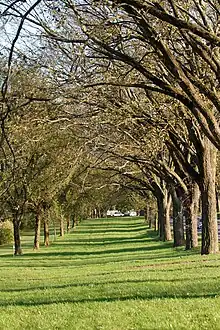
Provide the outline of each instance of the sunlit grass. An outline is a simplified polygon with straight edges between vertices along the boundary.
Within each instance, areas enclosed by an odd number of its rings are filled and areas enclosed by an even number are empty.
[[[184,248],[172,249],[172,243],[165,243],[157,241],[155,233],[146,229],[143,219],[122,218],[118,219],[85,220],[74,232],[56,240],[49,248],[42,247],[37,253],[32,250],[32,235],[23,236],[23,245],[24,255],[17,257],[12,257],[12,246],[0,248],[0,262],[1,268],[0,287],[1,291],[0,300],[1,307],[0,320],[0,329],[103,329],[107,330],[150,329],[220,329],[220,270],[220,255],[200,256],[199,250],[188,252]]]

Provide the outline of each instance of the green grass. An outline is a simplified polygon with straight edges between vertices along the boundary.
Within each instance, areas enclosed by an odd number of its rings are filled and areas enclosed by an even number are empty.
[[[100,329],[106,330],[177,329],[220,329],[220,255],[200,256],[198,249],[187,253],[183,248],[173,249],[171,243],[164,243],[157,241],[155,233],[146,229],[142,219],[123,218],[119,219],[114,219],[87,220],[80,224],[76,231],[56,240],[49,248],[42,247],[37,253],[32,250],[32,235],[23,237],[23,245],[24,255],[17,257],[12,257],[12,247],[5,246],[0,248],[0,306],[0,330],[14,329],[52,329],[77,329],[81,330]]]

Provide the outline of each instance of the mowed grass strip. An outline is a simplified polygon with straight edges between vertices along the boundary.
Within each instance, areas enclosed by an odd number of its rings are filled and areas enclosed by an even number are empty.
[[[12,247],[0,247],[0,264],[1,268],[0,285],[0,303],[1,307],[0,320],[0,330],[15,329],[103,329],[107,330],[146,329],[220,329],[220,255],[200,256],[198,249],[187,253],[184,248],[172,249],[172,243],[164,243],[157,240],[154,232],[147,230],[143,219],[125,218],[104,219],[86,220],[73,232],[57,240],[48,248],[42,247],[37,253],[32,250],[32,234],[28,236],[23,235],[23,245],[24,255],[17,257],[12,257]]]

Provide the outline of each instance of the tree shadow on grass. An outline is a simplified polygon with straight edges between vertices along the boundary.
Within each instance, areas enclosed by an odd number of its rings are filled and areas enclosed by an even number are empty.
[[[126,247],[119,249],[121,248],[113,249],[106,249],[94,251],[70,251],[72,250],[66,251],[58,251],[52,252],[51,250],[47,250],[47,252],[38,251],[31,253],[27,253],[23,256],[32,257],[36,256],[43,257],[53,257],[58,256],[62,257],[69,256],[94,256],[105,255],[106,257],[111,254],[123,254],[134,253],[142,251],[147,251],[145,252],[154,251],[168,249],[172,248],[172,243],[168,244],[167,242],[166,245],[160,244],[162,245],[155,245],[157,246],[151,245],[147,246],[127,248]]]
[[[131,241],[134,246],[141,243],[145,243],[148,244],[149,242],[149,241],[146,237],[145,241],[144,239],[139,239],[127,240],[123,239],[118,241],[114,240],[110,241],[108,239],[104,240],[98,240],[96,241],[94,240],[82,242],[83,241],[69,242],[61,243],[60,246],[62,246],[66,248],[69,246],[84,246],[88,246],[90,245],[94,247],[107,246],[113,246],[117,244],[117,246],[124,245],[131,245]]]
[[[114,263],[115,264],[123,262],[134,263],[155,260],[156,263],[148,265],[143,266],[143,268],[148,268],[148,271],[159,271],[159,267],[163,268],[163,263],[159,263],[168,260],[168,262],[166,265],[166,271],[168,271],[167,266],[173,267],[174,263],[169,261],[174,259],[179,261],[179,256],[162,255],[160,256],[151,255],[151,254],[147,256],[143,255],[141,256],[137,254],[135,255],[131,255],[130,258],[127,256],[122,256],[124,255],[118,257],[114,255],[110,256],[93,256],[87,255],[84,259],[74,260],[73,256],[67,255],[56,255],[58,256],[51,255],[50,263],[46,263],[46,254],[42,260],[40,254],[35,258],[25,255],[22,259],[22,265],[20,262],[20,257],[14,259],[12,264],[8,264],[4,266],[7,268],[26,268],[24,267],[33,268],[46,268],[67,267],[65,268],[72,267],[77,267],[90,266],[95,264],[98,265],[106,265]],[[133,268],[137,268],[139,266],[133,266]],[[28,263],[24,263],[27,259]],[[54,257],[54,263],[51,263],[53,260]],[[154,268],[156,265],[157,269]],[[33,264],[30,263],[33,261]]]
[[[138,300],[145,301],[168,299],[184,299],[188,300],[195,299],[206,299],[219,297],[219,293],[217,291],[216,293],[196,294],[175,294],[164,294],[162,293],[150,295],[139,294],[133,295],[128,295],[120,297],[103,297],[87,298],[73,299],[75,298],[69,299],[54,299],[38,301],[23,301],[21,300],[13,302],[1,302],[0,305],[1,307],[14,306],[22,306],[26,307],[56,304],[77,303],[77,304],[82,303],[98,303],[102,302],[105,303],[110,302],[129,301],[133,300],[137,301]]]
[[[129,244],[140,243],[149,243],[157,241],[153,238],[149,238],[145,233],[144,235],[140,235],[132,237],[122,236],[118,237],[106,237],[86,239],[82,238],[78,238],[75,240],[59,240],[55,241],[55,244],[60,245],[68,246],[69,245],[89,245],[89,244],[93,245],[97,244],[98,245],[114,245],[129,243]]]
[[[78,287],[92,287],[92,288],[105,285],[120,285],[120,289],[121,288],[121,284],[123,284],[127,285],[128,283],[133,284],[141,284],[146,285],[150,283],[176,283],[181,282],[181,284],[185,283],[186,282],[192,283],[192,279],[189,277],[185,277],[187,278],[180,277],[182,278],[168,279],[161,278],[159,279],[150,279],[142,280],[144,279],[139,280],[135,279],[135,280],[131,279],[121,280],[109,281],[91,282],[93,281],[87,282],[83,282],[71,283],[59,285],[49,285],[39,286],[24,288],[15,288],[5,289],[1,290],[1,292],[10,293],[8,294],[15,292],[23,292],[47,290],[61,289]],[[206,280],[207,279],[201,276],[199,277],[195,277],[193,278],[193,282],[197,281]],[[209,277],[210,281],[211,279],[216,280],[216,276],[212,276],[214,277]]]
[[[82,238],[82,239],[75,236],[75,233],[71,234],[73,239],[68,240],[62,238],[58,239],[52,243],[52,248],[57,248],[62,249],[62,247],[66,248],[66,246],[73,246],[73,250],[60,252],[54,252],[46,248],[47,250],[43,247],[44,250],[41,250],[30,253],[30,252],[24,254],[24,256],[30,257],[31,256],[35,257],[37,256],[42,257],[65,256],[75,256],[98,255],[118,254],[125,253],[143,251],[154,251],[163,249],[172,248],[172,242],[158,242],[157,237],[155,232],[151,232],[150,235],[143,233],[139,235],[129,237],[125,236],[115,237],[106,237],[86,239]],[[86,247],[91,246],[95,246],[94,242],[100,244],[96,244],[100,247],[103,246],[103,250],[91,251],[76,251],[75,246],[81,245]],[[141,247],[136,247],[134,246],[130,248],[125,247],[121,248],[113,249],[107,249],[106,246],[111,245],[114,247],[114,245],[122,245],[126,243],[129,244],[139,243],[138,244],[142,243],[145,244]],[[32,243],[28,243],[23,245],[28,249],[34,248]],[[0,258],[7,258],[12,254],[5,254],[0,256]],[[155,242],[155,245],[151,245],[149,244]],[[77,239],[75,244],[74,239]]]
[[[36,269],[45,268],[61,268],[90,266],[95,264],[98,265],[106,265],[114,263],[115,264],[123,262],[134,263],[154,260],[157,262],[153,264],[149,264],[138,266],[130,266],[130,271],[141,272],[145,269],[149,272],[155,272],[164,271],[164,267],[167,272],[171,272],[182,271],[182,266],[177,268],[176,266],[179,264],[185,263],[187,268],[199,269],[197,270],[200,271],[204,268],[211,268],[215,269],[220,267],[220,264],[210,265],[206,264],[201,266],[201,264],[198,266],[192,263],[183,262],[179,261],[179,256],[165,256],[155,257],[155,255],[150,256],[136,255],[129,259],[127,258],[120,257],[120,259],[115,259],[104,257],[94,257],[82,259],[74,261],[72,257],[67,258],[55,259],[53,264],[51,264],[51,259],[49,264],[45,263],[46,258],[42,260],[41,264],[41,259],[37,259],[39,262],[39,264],[33,261],[36,260],[32,258],[30,260],[34,262],[32,265],[29,261],[29,258],[23,258],[21,265],[20,262],[20,257],[13,259],[18,261],[13,264],[8,264],[4,266],[7,268],[32,268]],[[23,262],[27,260],[29,262],[26,264]],[[166,264],[162,261],[167,261]],[[116,272],[110,272],[113,274]]]
[[[91,229],[93,228],[86,230],[82,229],[82,227],[81,227],[74,231],[74,235],[88,234],[93,235],[99,234],[116,233],[127,233],[132,235],[132,233],[137,232],[146,231],[147,233],[147,229],[144,227],[132,229],[110,229],[106,228],[105,230],[101,229],[95,229],[97,228]]]
[[[96,224],[98,223],[92,223],[91,225],[87,223],[85,224],[81,224],[80,227],[82,228],[86,227],[87,228],[98,228],[96,229],[108,228],[112,226],[114,228],[132,228],[142,228],[143,226],[146,227],[146,226],[147,225],[142,222],[137,224],[127,223],[128,224],[122,223],[122,224],[110,222],[109,223],[105,222],[107,223]]]

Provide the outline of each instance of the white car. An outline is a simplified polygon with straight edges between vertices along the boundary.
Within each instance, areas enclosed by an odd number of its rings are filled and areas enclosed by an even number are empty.
[[[130,211],[130,216],[133,217],[137,216],[137,212],[135,211]]]
[[[125,215],[119,211],[115,211],[113,215],[115,217],[120,217]]]

